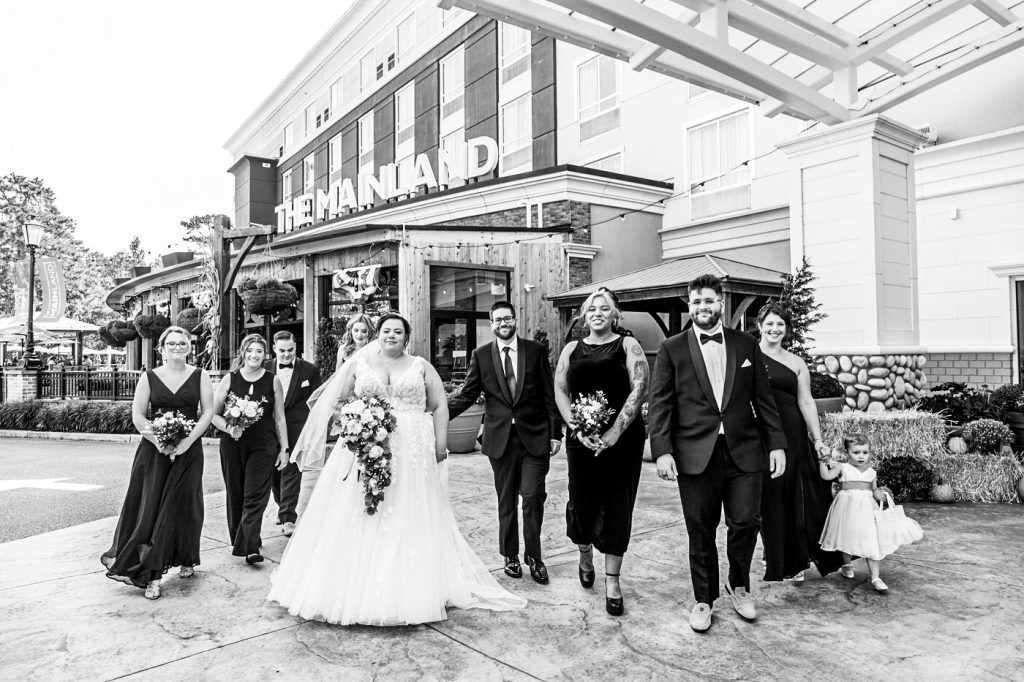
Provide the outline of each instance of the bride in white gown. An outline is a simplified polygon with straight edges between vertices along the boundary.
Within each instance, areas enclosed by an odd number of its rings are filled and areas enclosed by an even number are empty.
[[[379,352],[364,350],[345,363],[341,396],[379,396],[391,401],[397,425],[390,437],[392,480],[375,515],[365,513],[362,485],[354,470],[346,479],[353,457],[340,441],[323,469],[275,574],[268,597],[301,618],[339,624],[404,625],[446,620],[446,607],[509,610],[523,608],[527,601],[502,589],[460,533],[448,497],[446,448],[448,417],[446,398],[438,372],[425,360],[405,353],[411,325],[402,317],[391,312],[378,322]]]

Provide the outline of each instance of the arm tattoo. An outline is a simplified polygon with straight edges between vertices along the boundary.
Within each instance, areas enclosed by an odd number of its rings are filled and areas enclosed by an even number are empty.
[[[649,374],[649,368],[645,359],[639,359],[634,362],[632,376],[633,387],[611,429],[618,436],[628,428],[640,412],[640,408],[647,393]]]

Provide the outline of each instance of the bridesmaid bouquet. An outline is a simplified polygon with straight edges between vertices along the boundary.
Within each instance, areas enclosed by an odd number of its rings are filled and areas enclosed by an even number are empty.
[[[593,394],[579,396],[571,404],[571,414],[578,434],[587,437],[595,437],[600,436],[616,414],[616,410],[609,407],[608,399],[603,391],[598,391]]]
[[[258,401],[237,395],[230,391],[225,401],[225,408],[224,417],[225,423],[228,428],[240,427],[243,431],[260,420],[264,412],[263,403],[267,402],[263,397]]]
[[[358,460],[363,485],[365,510],[368,516],[375,514],[379,505],[383,501],[384,491],[391,483],[391,463],[392,455],[388,440],[396,425],[391,406],[386,400],[376,397],[359,398],[354,396],[343,403],[334,411],[335,422],[332,427],[332,434],[338,435],[349,451],[354,454],[354,460]],[[342,480],[347,480],[351,467]]]
[[[196,425],[195,421],[184,417],[180,412],[174,411],[160,414],[149,423],[149,427],[157,441],[159,451],[164,454],[170,455],[172,462],[174,458],[172,454],[182,440],[188,436]]]

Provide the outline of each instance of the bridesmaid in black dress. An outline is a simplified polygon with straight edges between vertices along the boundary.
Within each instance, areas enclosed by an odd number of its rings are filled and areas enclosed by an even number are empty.
[[[164,365],[142,374],[136,387],[133,405],[133,422],[143,438],[137,449],[126,495],[110,549],[100,557],[109,578],[145,589],[145,596],[150,599],[160,598],[160,578],[171,566],[180,566],[179,577],[190,578],[200,561],[200,537],[204,516],[202,481],[204,462],[201,437],[210,424],[213,412],[213,386],[205,371],[185,363],[191,348],[191,336],[184,328],[171,326],[158,339],[157,350],[162,353]],[[174,410],[197,422],[190,434],[171,452],[161,452],[148,425],[149,418]]]
[[[271,494],[272,474],[275,467],[282,468],[288,464],[288,442],[284,410],[284,398],[282,384],[276,376],[262,368],[267,355],[267,343],[259,334],[250,334],[243,339],[229,374],[222,379],[215,392],[213,424],[221,431],[220,456],[225,485],[227,522],[233,556],[245,557],[248,564],[261,563],[264,559],[260,552],[262,544],[261,535],[262,518]],[[263,414],[257,422],[245,429],[227,426],[223,414],[228,393],[263,403]]]
[[[830,483],[821,479],[818,472],[818,455],[829,451],[822,441],[817,411],[810,390],[809,370],[801,358],[781,347],[791,322],[788,311],[778,303],[769,303],[759,311],[758,322],[761,349],[789,447],[785,473],[777,479],[765,474],[762,496],[762,524],[761,531],[766,569],[764,580],[798,582],[804,580],[804,571],[812,560],[822,576],[838,569],[843,563],[841,553],[821,551],[819,539],[832,500]]]
[[[567,535],[580,549],[579,580],[584,587],[592,587],[595,577],[592,547],[605,554],[606,590],[606,611],[613,616],[622,615],[624,608],[619,578],[622,560],[630,540],[633,510],[641,472],[645,433],[640,411],[648,390],[649,367],[641,346],[634,338],[618,333],[616,324],[621,316],[613,293],[601,287],[582,304],[580,316],[589,332],[583,340],[570,342],[561,353],[555,375],[556,404],[570,430],[567,440],[568,484],[569,500],[566,507]],[[603,390],[610,407],[616,411],[614,419],[602,435],[589,437],[578,433],[572,419],[571,404],[579,396],[592,394]]]

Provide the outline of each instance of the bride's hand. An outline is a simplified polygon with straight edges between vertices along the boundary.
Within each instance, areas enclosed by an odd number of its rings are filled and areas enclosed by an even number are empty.
[[[446,447],[442,449],[441,448],[437,449],[435,453],[436,462],[439,463],[447,459],[450,451]]]

